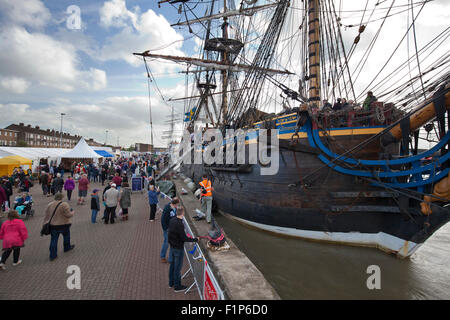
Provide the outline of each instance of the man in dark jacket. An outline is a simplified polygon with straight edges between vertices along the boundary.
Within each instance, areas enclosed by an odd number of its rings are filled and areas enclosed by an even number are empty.
[[[40,183],[41,183],[44,196],[47,196],[48,192],[49,192],[48,187],[48,178],[49,178],[47,173],[45,172],[47,171],[43,171],[42,170],[41,175],[39,179],[40,179]]]
[[[11,205],[10,200],[10,198],[13,193],[12,185],[9,180],[5,177],[1,186],[2,186],[6,194],[6,196],[8,203],[9,207]]]
[[[102,166],[101,173],[101,177],[102,187],[104,184],[105,180],[107,180],[107,172],[108,168],[107,165],[105,169],[105,166],[106,165]]]
[[[62,192],[63,186],[64,186],[64,182],[63,178],[62,178],[60,173],[57,173],[56,177],[53,181],[53,187],[55,191],[55,193]]]
[[[0,184],[0,212],[2,211],[1,209],[3,205],[7,200],[7,196],[5,191],[3,187]]]
[[[170,260],[169,277],[169,287],[174,287],[175,292],[179,292],[183,291],[188,287],[181,285],[181,270],[183,262],[184,254],[184,242],[198,242],[198,238],[190,238],[185,234],[183,221],[184,213],[184,208],[181,207],[177,209],[176,217],[170,220],[168,232],[168,241],[170,245],[170,255],[169,262]]]
[[[168,246],[168,234],[169,224],[172,217],[176,216],[176,208],[179,202],[179,198],[174,197],[171,202],[164,207],[163,212],[161,218],[161,224],[163,232],[164,240],[161,250],[160,254],[161,262],[165,263],[167,262],[166,257]]]
[[[337,101],[333,106],[332,110],[335,111],[340,111],[342,109],[342,105],[341,98],[338,98]]]
[[[109,182],[105,188],[104,188],[102,196],[102,201],[105,207],[104,213],[102,219],[103,220],[107,219],[106,218],[106,208],[105,199],[104,194],[105,196],[106,191],[108,191],[111,187],[112,182]]]

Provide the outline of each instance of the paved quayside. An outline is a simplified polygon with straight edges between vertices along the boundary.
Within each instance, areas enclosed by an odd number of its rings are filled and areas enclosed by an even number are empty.
[[[232,241],[227,237],[227,242],[231,248],[226,251],[212,251],[206,248],[206,239],[199,242],[209,264],[225,293],[226,298],[233,300],[239,300],[243,299],[254,300],[262,300],[264,299],[277,300],[281,298],[279,296],[262,274],[243,252],[240,251]],[[196,236],[206,236],[210,227],[205,220],[195,221],[190,217],[196,216],[195,209],[201,209],[201,204],[189,189],[180,176],[173,180],[176,186],[178,194],[187,214],[185,216],[194,232]],[[182,188],[189,191],[187,195],[181,195]]]
[[[159,211],[156,222],[149,222],[149,207],[145,194],[138,193],[132,194],[132,205],[130,209],[129,220],[111,225],[102,224],[103,207],[97,218],[98,224],[90,223],[90,196],[87,197],[87,204],[82,206],[76,205],[76,191],[69,203],[75,211],[71,233],[72,243],[76,245],[74,251],[63,253],[61,236],[59,240],[58,257],[54,262],[49,262],[49,236],[41,237],[40,232],[45,208],[52,198],[43,197],[39,183],[35,182],[31,192],[34,202],[35,216],[25,221],[30,236],[21,252],[22,265],[12,267],[12,255],[6,263],[7,270],[0,272],[0,299],[145,299],[166,299],[199,300],[198,292],[194,289],[188,293],[176,293],[168,287],[168,272],[169,264],[160,263],[159,253],[163,239]],[[71,274],[66,273],[70,265],[79,266],[81,271],[81,289],[68,290],[66,283]],[[182,281],[188,286],[194,281],[191,273]],[[101,189],[100,196],[104,188],[98,183],[91,183],[90,192],[95,188]],[[186,259],[183,266],[182,275],[189,268]]]

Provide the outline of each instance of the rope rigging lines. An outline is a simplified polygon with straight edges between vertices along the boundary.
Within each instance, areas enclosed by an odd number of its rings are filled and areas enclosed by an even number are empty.
[[[339,98],[351,99],[356,103],[361,102],[368,90],[374,92],[378,99],[395,104],[399,108],[406,111],[425,100],[427,92],[448,78],[449,53],[437,56],[439,47],[444,45],[450,33],[448,28],[423,46],[424,36],[419,32],[418,17],[423,15],[424,5],[434,1],[392,0],[379,1],[368,0],[355,4],[332,0],[321,0],[319,9],[320,29],[320,81],[322,98],[335,101]],[[291,0],[281,15],[279,9],[286,1],[269,0],[265,1],[242,0],[227,2],[226,10],[237,11],[250,10],[251,14],[234,15],[224,18],[230,31],[230,38],[241,42],[243,46],[230,60],[251,66],[245,74],[228,70],[226,80],[229,90],[222,98],[228,100],[226,119],[221,119],[220,123],[226,123],[238,119],[250,109],[255,109],[269,113],[280,111],[284,98],[294,96],[295,91],[288,88],[298,88],[297,96],[305,96],[310,82],[308,47],[308,27],[307,1]],[[194,1],[172,4],[186,20],[191,33],[185,37],[185,42],[195,37],[204,39],[219,37],[224,22],[215,16],[226,14],[220,5],[224,0]],[[392,17],[402,16],[408,19],[407,28],[399,33],[399,41],[390,39],[392,48],[384,47],[385,32],[390,32]],[[269,75],[262,70],[270,67],[294,72],[295,76]],[[408,57],[395,66],[395,62],[406,41]],[[221,53],[207,50],[208,60],[217,61],[221,58]],[[208,70],[198,66],[196,72],[216,73],[220,70]],[[161,50],[176,44],[178,41],[156,48]],[[373,67],[373,60],[381,61],[379,69]],[[358,33],[351,35],[352,28],[358,28]],[[220,96],[214,100],[221,107]],[[272,26],[275,18],[280,26]],[[207,15],[216,18],[204,20]],[[267,6],[264,10],[251,10]],[[414,46],[409,47],[410,37]],[[223,117],[218,110],[218,118]],[[379,54],[383,47],[384,55]],[[420,95],[416,92],[420,86]],[[203,22],[197,20],[200,16]],[[196,22],[189,24],[189,20]]]

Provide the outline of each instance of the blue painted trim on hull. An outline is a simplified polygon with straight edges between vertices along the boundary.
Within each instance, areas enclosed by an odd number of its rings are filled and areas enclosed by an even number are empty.
[[[351,158],[343,157],[333,152],[326,147],[322,142],[320,138],[317,130],[309,130],[308,135],[312,132],[314,139],[315,143],[320,150],[329,156],[333,158],[339,158],[339,160],[347,163],[355,165],[360,164],[370,166],[378,166],[395,165],[411,163],[427,157],[433,154],[447,144],[450,137],[450,131],[445,135],[441,141],[432,148],[425,152],[414,156],[402,159],[390,160],[363,160]]]

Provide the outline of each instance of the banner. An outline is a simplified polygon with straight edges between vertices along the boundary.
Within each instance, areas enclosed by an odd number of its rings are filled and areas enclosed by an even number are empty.
[[[213,280],[213,276],[211,275],[211,271],[208,266],[206,259],[205,261],[205,265],[204,270],[205,270],[204,274],[203,293],[203,300],[219,300],[219,295],[217,291],[216,286]]]
[[[225,300],[224,295],[216,279],[207,262],[199,245],[194,242],[185,242],[184,249],[189,266],[194,279],[194,282],[188,290],[195,285],[199,295],[202,300]],[[158,203],[158,207],[161,211],[172,199],[161,191],[160,200]],[[188,237],[195,237],[185,217],[183,221],[186,233]]]
[[[142,191],[142,177],[133,177],[131,180],[132,188],[132,192],[135,192]]]

